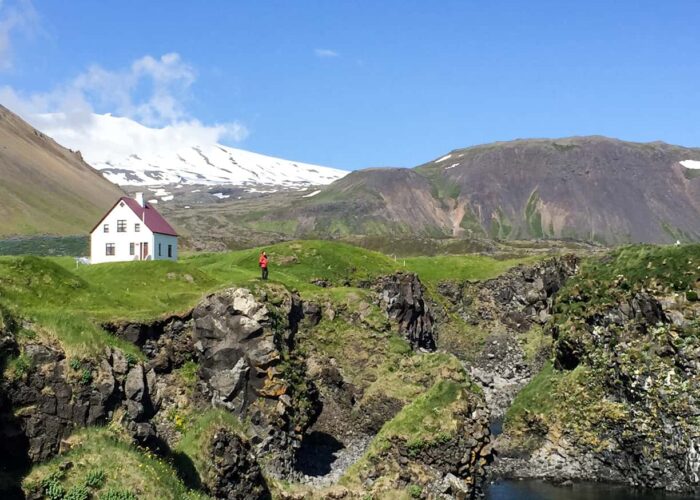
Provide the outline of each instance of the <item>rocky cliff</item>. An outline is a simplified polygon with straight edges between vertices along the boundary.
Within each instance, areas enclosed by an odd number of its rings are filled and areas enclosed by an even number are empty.
[[[589,264],[556,300],[553,319],[547,325],[554,341],[552,362],[517,399],[506,420],[505,435],[498,441],[501,455],[496,472],[515,477],[546,477],[558,480],[577,479],[618,481],[637,486],[695,493],[698,482],[697,404],[700,387],[698,376],[698,337],[700,333],[700,304],[697,299],[700,282],[700,252],[696,246],[676,249],[624,249],[602,261]]]
[[[115,322],[102,325],[116,338],[128,342],[134,349],[110,347],[90,359],[73,356],[29,322],[5,311],[2,324],[2,352],[9,364],[0,383],[2,472],[19,475],[50,458],[82,453],[73,436],[82,428],[105,425],[114,433],[175,464],[186,486],[218,498],[266,498],[274,491],[288,496],[280,481],[299,481],[324,487],[345,474],[346,495],[369,489],[379,495],[412,487],[442,495],[459,494],[472,498],[479,493],[491,458],[487,408],[481,395],[455,357],[428,353],[435,350],[437,332],[423,285],[415,275],[399,273],[364,283],[361,289],[347,288],[347,301],[303,301],[299,295],[273,283],[253,290],[234,287],[206,296],[191,311],[150,322]],[[32,474],[22,487],[31,498],[43,498],[75,482],[72,459],[62,458],[62,470]],[[323,336],[340,324],[344,335],[354,330],[342,352],[356,352],[365,359],[365,374],[323,349]],[[427,411],[420,397],[434,397],[429,410],[441,410],[442,420],[421,430],[426,436],[418,448],[408,420]],[[320,454],[313,442],[325,446],[334,441],[351,453],[329,483],[319,471],[335,460]],[[357,474],[346,469],[363,456]],[[363,341],[373,344],[372,352],[361,351]],[[397,474],[404,465],[413,472]],[[360,470],[365,483],[356,483]],[[380,443],[367,448],[370,439]],[[381,431],[388,441],[376,437]]]

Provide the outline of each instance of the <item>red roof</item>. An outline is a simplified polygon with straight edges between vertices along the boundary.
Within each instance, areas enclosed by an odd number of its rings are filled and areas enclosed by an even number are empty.
[[[95,230],[109,213],[122,201],[143,221],[144,225],[154,233],[174,236],[178,236],[174,229],[170,225],[161,215],[156,209],[152,207],[149,203],[144,202],[144,208],[134,199],[126,197],[121,197],[115,204],[95,226],[91,232]]]

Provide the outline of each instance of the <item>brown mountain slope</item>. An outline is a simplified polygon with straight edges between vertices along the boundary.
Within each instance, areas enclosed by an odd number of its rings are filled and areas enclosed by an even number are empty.
[[[700,150],[659,143],[634,143],[600,137],[579,137],[557,140],[524,140],[493,144],[454,151],[448,155],[416,169],[437,183],[452,187],[455,202],[473,214],[470,224],[476,222],[490,235],[505,238],[558,238],[567,237],[611,243],[640,242],[668,242],[677,240],[700,240],[700,178],[691,170],[681,165],[680,161],[700,159]]]
[[[255,229],[276,229],[290,236],[343,237],[353,235],[483,236],[504,239],[572,239],[606,243],[700,241],[700,170],[687,168],[679,162],[686,160],[700,160],[700,150],[659,143],[634,143],[600,137],[578,137],[564,139],[522,140],[478,146],[454,151],[415,169],[372,169],[355,172],[324,188],[315,196],[296,199],[266,211],[257,209],[247,218],[244,212],[237,220]]]
[[[4,107],[0,105],[0,235],[52,234],[58,235],[87,233],[117,198],[123,194],[119,188],[109,182],[99,173],[82,160],[81,156],[59,145],[55,141],[39,132]]]

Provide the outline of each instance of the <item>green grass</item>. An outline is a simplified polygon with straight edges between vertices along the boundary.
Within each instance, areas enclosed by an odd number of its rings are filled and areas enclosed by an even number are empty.
[[[402,265],[405,260],[406,265],[403,269],[417,273],[424,283],[431,284],[446,280],[460,281],[467,280],[484,280],[494,278],[511,268],[522,263],[533,262],[542,258],[534,256],[501,260],[486,256],[478,255],[447,255],[445,256],[423,257],[413,257],[397,260],[398,264]]]
[[[394,441],[403,441],[410,453],[418,453],[422,448],[440,444],[452,438],[461,425],[455,415],[457,408],[464,403],[464,391],[476,391],[475,386],[450,380],[439,380],[408,404],[392,419],[385,423],[362,458],[352,465],[341,479],[341,484],[350,486],[360,484],[362,473],[371,467],[371,461],[380,457],[384,451],[391,447]]]
[[[520,391],[507,411],[504,422],[506,427],[515,425],[523,417],[525,413],[541,413],[549,411],[556,401],[553,393],[558,381],[563,375],[554,369],[551,362],[547,362],[541,371],[531,380],[527,386]]]
[[[151,498],[179,500],[183,499],[206,499],[204,495],[187,489],[172,466],[150,453],[125,442],[105,428],[89,428],[81,431],[69,439],[73,445],[69,452],[58,456],[47,463],[35,466],[23,482],[24,491],[37,489],[50,484],[55,489],[59,487],[66,491],[76,491],[82,487],[90,491],[92,498],[127,498],[117,496],[109,497],[109,492],[127,492],[144,499]],[[72,466],[62,471],[60,466],[70,462]],[[97,479],[101,472],[104,476],[102,480]]]
[[[0,240],[0,255],[27,255],[50,256],[84,256],[89,254],[89,245],[87,236],[38,236],[34,237],[25,237]]]
[[[188,423],[186,431],[174,450],[175,459],[173,464],[178,470],[180,475],[190,487],[199,487],[203,484],[211,482],[213,472],[208,453],[210,441],[217,430],[223,428],[243,434],[244,425],[234,415],[224,409],[212,409],[203,413],[199,417]]]
[[[17,315],[31,320],[48,335],[58,339],[70,354],[80,356],[93,354],[107,345],[116,345],[135,352],[134,348],[105,333],[99,325],[109,321],[149,321],[166,315],[185,311],[192,307],[206,294],[228,286],[241,286],[255,288],[261,285],[257,263],[260,247],[235,252],[186,256],[177,262],[163,261],[128,262],[77,267],[72,258],[0,257],[0,303]],[[427,258],[418,257],[395,261],[386,255],[343,243],[324,241],[283,242],[266,248],[271,259],[270,283],[297,290],[304,294],[333,294],[335,289],[322,289],[310,283],[313,279],[322,278],[343,289],[341,294],[347,293],[346,284],[355,284],[400,270],[417,272],[427,284],[444,279],[482,279],[495,276],[509,267],[532,258],[503,260],[480,256],[442,256]]]

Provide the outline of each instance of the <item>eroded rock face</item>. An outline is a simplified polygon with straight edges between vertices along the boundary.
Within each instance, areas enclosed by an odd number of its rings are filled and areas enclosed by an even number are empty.
[[[519,266],[494,279],[472,283],[447,281],[439,284],[438,291],[451,302],[450,312],[458,314],[468,323],[488,333],[482,351],[478,354],[455,351],[459,357],[470,359],[470,372],[484,390],[493,418],[498,419],[502,417],[517,393],[540,367],[545,358],[527,361],[518,336],[534,327],[545,325],[552,316],[552,309],[556,295],[570,277],[578,271],[579,260],[574,254],[561,257],[551,258],[535,264]],[[450,350],[450,346],[441,346]]]
[[[233,432],[222,427],[215,432],[209,446],[208,453],[212,469],[206,476],[203,484],[211,495],[218,499],[237,500],[262,500],[272,498],[266,484],[260,467],[247,441],[243,439]]]
[[[46,460],[58,452],[62,440],[69,435],[74,428],[103,424],[111,418],[117,408],[123,407],[127,416],[125,426],[132,431],[139,442],[146,444],[156,436],[152,426],[148,421],[157,410],[159,402],[155,387],[155,375],[152,371],[146,372],[141,363],[131,366],[120,351],[108,348],[96,362],[69,362],[60,347],[31,343],[23,346],[22,353],[26,357],[28,366],[25,372],[10,380],[3,380],[0,386],[4,401],[2,420],[7,423],[0,430],[0,441],[11,440],[19,445],[16,449],[7,450],[10,456],[18,453],[24,455],[32,462]],[[25,439],[27,447],[18,444]]]
[[[424,289],[417,275],[410,273],[397,273],[379,279],[374,286],[379,295],[380,304],[386,311],[390,319],[397,322],[400,335],[407,339],[414,349],[436,350],[437,334],[434,324],[434,319],[424,297]]]
[[[421,486],[424,493],[430,498],[461,498],[466,499],[481,498],[488,465],[493,461],[493,453],[489,428],[489,412],[483,399],[480,395],[464,391],[452,416],[458,428],[450,435],[430,443],[420,444],[395,437],[391,441],[388,448],[370,460],[372,468],[363,474],[366,486],[371,487],[377,478],[394,478],[392,487],[403,489],[412,484]]]
[[[248,289],[234,288],[207,297],[193,310],[193,339],[200,363],[200,376],[205,392],[214,406],[223,407],[239,415],[249,418],[255,431],[254,441],[258,451],[275,457],[277,463],[271,467],[272,472],[288,473],[293,470],[295,448],[299,447],[303,433],[316,417],[318,410],[313,386],[303,381],[305,366],[302,360],[296,360],[292,353],[296,328],[303,315],[302,305],[298,297],[287,292],[281,292],[278,305],[273,308],[256,299]],[[292,387],[291,378],[297,378],[298,382]]]
[[[536,444],[524,454],[516,448],[522,445],[522,428],[519,436],[506,436],[513,445],[500,459],[497,472],[516,477],[547,477],[555,479],[609,480],[644,487],[696,493],[700,484],[698,450],[700,402],[700,350],[698,346],[700,305],[661,285],[629,285],[621,275],[614,283],[584,282],[573,287],[558,310],[553,327],[555,366],[566,377],[575,369],[583,377],[579,385],[571,384],[576,397],[563,393],[557,395],[557,412],[568,416],[560,419],[552,411],[530,416],[532,421],[525,421],[525,437]]]

